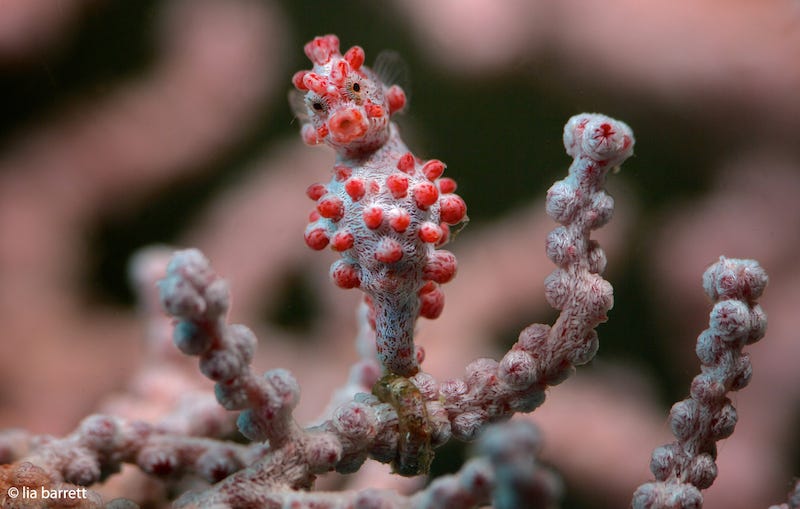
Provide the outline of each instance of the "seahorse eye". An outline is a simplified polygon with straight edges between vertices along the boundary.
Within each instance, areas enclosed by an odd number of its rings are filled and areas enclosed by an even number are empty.
[[[353,83],[352,88],[353,91],[355,92],[359,92],[361,88],[359,83],[355,82],[357,83]]]
[[[312,105],[313,109],[317,111],[322,111],[324,108],[321,102],[314,102]]]

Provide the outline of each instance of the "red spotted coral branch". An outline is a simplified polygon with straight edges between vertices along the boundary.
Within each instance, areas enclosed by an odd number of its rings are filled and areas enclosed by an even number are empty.
[[[763,337],[766,329],[766,315],[756,301],[765,289],[768,279],[764,270],[753,260],[727,259],[723,257],[706,271],[703,277],[703,285],[706,293],[715,303],[709,318],[709,327],[698,336],[696,352],[701,362],[701,372],[693,379],[689,397],[673,406],[670,412],[670,423],[676,442],[656,448],[653,453],[650,465],[655,481],[641,485],[633,495],[632,508],[637,509],[694,509],[702,507],[703,499],[700,491],[711,486],[717,475],[716,457],[717,451],[716,442],[731,436],[737,421],[737,412],[726,393],[740,390],[749,384],[752,374],[752,368],[748,354],[741,352],[744,346],[754,343]]]
[[[337,36],[316,37],[305,46],[305,52],[314,65],[313,69],[297,72],[292,81],[298,92],[295,108],[299,116],[305,120],[302,130],[303,139],[310,144],[326,143],[338,152],[330,183],[310,185],[306,193],[316,204],[305,232],[306,243],[313,249],[321,250],[328,246],[342,255],[331,267],[332,280],[341,288],[361,288],[372,310],[371,321],[375,329],[378,357],[386,370],[406,377],[417,373],[423,355],[414,343],[414,329],[418,316],[435,319],[443,311],[444,297],[438,286],[453,279],[456,271],[456,260],[453,254],[439,248],[449,240],[449,226],[462,222],[466,216],[466,204],[455,192],[456,185],[452,179],[441,177],[446,165],[437,159],[424,160],[413,155],[405,145],[390,117],[405,106],[405,95],[397,85],[386,83],[364,63],[364,51],[356,45],[341,55]]]

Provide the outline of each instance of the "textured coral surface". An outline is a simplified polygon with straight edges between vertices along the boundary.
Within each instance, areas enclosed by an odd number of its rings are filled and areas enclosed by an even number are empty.
[[[399,50],[408,63],[407,112],[396,118],[405,140],[419,158],[440,157],[469,207],[470,225],[448,248],[458,257],[458,275],[444,287],[448,305],[437,321],[419,320],[414,342],[425,349],[424,370],[443,380],[462,376],[464,366],[479,356],[501,359],[526,323],[553,319],[541,283],[553,267],[542,246],[554,222],[543,213],[545,192],[567,165],[558,135],[565,119],[582,110],[609,112],[636,128],[637,153],[609,183],[616,201],[614,220],[596,235],[608,255],[606,277],[615,287],[614,307],[598,330],[601,342],[596,359],[555,389],[531,418],[543,431],[542,457],[557,469],[568,487],[562,507],[624,507],[635,487],[654,477],[647,467],[653,446],[672,442],[668,416],[673,402],[683,399],[699,365],[693,346],[697,333],[707,327],[710,304],[699,288],[701,273],[721,255],[758,259],[771,276],[762,304],[770,316],[768,340],[748,348],[754,373],[750,386],[736,395],[737,431],[718,445],[716,481],[704,494],[704,508],[761,508],[784,501],[797,471],[798,357],[797,331],[800,159],[797,147],[800,30],[796,2],[684,1],[655,4],[619,0],[597,3],[552,0],[358,3],[227,0],[71,1],[18,0],[4,2],[0,25],[0,72],[5,100],[0,132],[0,428],[67,437],[94,411],[159,423],[159,433],[229,436],[236,424],[212,399],[213,385],[168,341],[169,323],[146,310],[158,308],[154,294],[135,309],[124,266],[137,249],[153,243],[200,247],[233,289],[232,322],[249,323],[260,340],[252,365],[256,374],[278,366],[290,369],[304,389],[294,416],[303,423],[318,420],[336,386],[352,400],[352,387],[380,376],[352,350],[359,291],[341,291],[326,280],[337,253],[313,253],[302,242],[310,202],[301,195],[309,183],[328,180],[335,153],[303,147],[285,95],[292,72],[309,66],[301,45],[318,34],[338,33],[343,45],[361,44],[369,67],[383,48]],[[387,466],[367,461],[357,475],[321,477],[320,489],[389,487],[408,492],[421,482],[388,475]],[[175,492],[126,466],[100,489],[107,498],[132,493],[155,508]],[[458,469],[461,449],[439,453],[431,468],[435,475]],[[178,448],[192,458],[203,448],[191,441]],[[630,458],[609,468],[609,458]]]

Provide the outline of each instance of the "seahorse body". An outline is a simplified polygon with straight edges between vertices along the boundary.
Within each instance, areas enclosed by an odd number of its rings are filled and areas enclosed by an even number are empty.
[[[371,308],[371,322],[375,330],[378,355],[386,370],[404,376],[411,376],[418,371],[421,355],[415,348],[413,337],[417,317],[437,318],[443,309],[444,297],[439,286],[454,278],[457,260],[449,251],[438,249],[449,240],[451,226],[460,223],[466,218],[466,204],[455,192],[454,180],[441,176],[446,166],[439,159],[423,160],[413,155],[399,136],[397,126],[389,120],[393,114],[404,109],[407,97],[398,85],[385,84],[364,62],[364,51],[356,45],[341,55],[337,36],[325,35],[305,44],[305,52],[314,65],[311,70],[298,71],[292,79],[295,88],[303,94],[300,116],[306,118],[301,131],[303,140],[310,145],[325,143],[337,151],[331,182],[312,184],[306,194],[317,203],[305,232],[306,243],[313,249],[321,250],[328,246],[342,255],[331,267],[332,280],[342,288],[361,288]]]

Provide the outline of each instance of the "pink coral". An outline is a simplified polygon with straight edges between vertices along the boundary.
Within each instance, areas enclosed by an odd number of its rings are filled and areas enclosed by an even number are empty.
[[[49,124],[44,130],[38,127],[18,129],[19,140],[10,139],[3,157],[6,176],[0,184],[4,191],[4,230],[10,240],[3,247],[4,253],[19,253],[3,258],[4,279],[3,317],[8,339],[4,351],[13,352],[23,346],[29,354],[24,359],[5,356],[4,372],[6,383],[4,414],[7,422],[22,423],[37,430],[53,430],[59,435],[74,425],[87,408],[95,406],[97,395],[113,385],[113,389],[126,388],[123,398],[112,406],[101,406],[106,413],[144,419],[170,435],[194,435],[227,438],[236,415],[216,406],[217,413],[205,412],[214,399],[208,388],[196,379],[197,369],[183,370],[170,342],[156,341],[162,349],[167,344],[173,351],[168,360],[155,350],[148,352],[144,362],[131,362],[137,348],[124,346],[130,344],[135,326],[132,314],[95,305],[53,306],[65,300],[52,297],[69,297],[73,303],[80,294],[80,277],[64,277],[83,266],[79,238],[113,204],[119,202],[114,189],[125,189],[124,205],[134,215],[146,205],[140,202],[154,187],[172,181],[177,172],[211,159],[225,143],[195,143],[199,140],[238,140],[259,110],[255,101],[265,94],[240,94],[242,87],[261,86],[260,78],[286,75],[279,67],[283,52],[258,47],[252,51],[253,59],[228,58],[226,51],[216,52],[228,66],[223,73],[207,59],[197,59],[195,51],[179,51],[168,59],[177,66],[160,65],[160,58],[147,71],[157,78],[164,70],[178,68],[169,75],[175,78],[190,76],[187,80],[162,80],[168,84],[191,83],[187,86],[169,87],[191,102],[200,97],[210,97],[214,100],[200,101],[188,112],[185,101],[155,101],[162,116],[134,115],[136,123],[132,125],[129,105],[119,109],[122,114],[110,115],[99,131],[84,128],[93,123],[96,116],[91,114],[97,104],[114,114],[117,106],[124,106],[127,95],[112,91],[99,101],[83,100],[66,111],[45,116],[36,123]],[[349,310],[355,303],[356,292],[336,294],[333,285],[320,285],[313,295],[318,305],[306,330],[289,330],[262,322],[264,309],[274,310],[282,306],[280,289],[286,271],[301,270],[304,281],[324,272],[325,257],[296,248],[296,232],[302,231],[303,215],[301,202],[295,203],[287,189],[300,189],[318,177],[312,173],[331,164],[332,154],[323,150],[303,152],[302,147],[269,142],[265,145],[270,155],[237,167],[253,170],[225,191],[223,198],[195,219],[190,235],[181,237],[180,244],[199,246],[229,280],[237,299],[230,316],[237,321],[252,324],[259,336],[270,340],[253,359],[253,372],[259,372],[264,363],[291,368],[297,379],[303,381],[303,400],[294,413],[301,422],[324,405],[329,394],[325,389],[341,381],[350,350],[342,346],[352,322]],[[721,244],[723,236],[727,241],[742,242],[732,251],[757,256],[772,272],[779,271],[770,289],[767,305],[778,320],[771,323],[770,347],[753,349],[753,365],[768,365],[770,369],[759,370],[754,385],[737,398],[736,406],[742,417],[734,440],[730,440],[720,452],[720,479],[707,498],[706,506],[743,507],[764,506],[763,500],[777,501],[786,489],[780,482],[788,478],[780,462],[782,440],[792,433],[790,416],[793,390],[774,392],[774,386],[793,387],[792,355],[785,349],[775,348],[790,343],[793,329],[791,307],[797,277],[784,277],[786,268],[791,266],[791,236],[786,236],[787,207],[778,207],[778,197],[791,196],[796,186],[789,180],[779,186],[781,193],[758,191],[739,176],[725,172],[725,181],[747,190],[743,197],[770,196],[759,203],[745,202],[738,196],[722,189],[728,205],[719,208],[733,228],[719,229],[721,221],[701,223],[697,216],[714,220],[707,210],[682,216],[673,210],[669,214],[675,224],[674,233],[653,251],[662,254],[665,277],[688,273],[696,275],[702,266],[722,252],[731,252]],[[421,327],[414,340],[426,346],[425,370],[438,375],[452,376],[477,355],[490,355],[500,360],[499,345],[489,342],[498,334],[533,317],[544,302],[539,287],[547,263],[539,241],[526,239],[544,239],[541,205],[537,200],[531,209],[486,226],[473,224],[474,230],[454,247],[459,259],[460,276],[448,289],[448,309],[458,312]],[[637,450],[637,442],[660,443],[661,439],[646,438],[658,432],[664,414],[650,407],[654,400],[641,381],[646,377],[624,378],[615,385],[609,373],[618,372],[619,367],[607,365],[616,362],[613,341],[610,353],[604,345],[604,357],[587,370],[581,370],[577,379],[548,391],[549,402],[533,417],[546,423],[547,456],[568,478],[575,491],[584,489],[616,506],[624,504],[619,497],[629,498],[630,488],[646,478],[646,474],[637,477],[630,467],[635,464],[646,467],[646,462],[634,462],[609,470],[607,459],[616,455],[644,458],[647,451]],[[634,49],[644,54],[656,47],[672,47],[673,38],[649,39],[650,45],[616,44],[620,34],[603,33],[603,17],[592,16],[587,10],[581,18],[561,16],[561,26],[537,34],[560,37],[554,44],[570,40],[567,25],[572,24],[572,33],[580,33],[592,45],[574,44],[558,65],[572,66],[576,55],[588,55],[595,65],[583,68],[581,76],[591,76],[601,89],[615,78],[599,73],[611,59],[615,66],[636,66],[636,59],[619,58],[620,53]],[[496,51],[506,35],[514,37],[522,33],[529,42],[533,25],[523,23],[522,31],[494,26],[494,32],[488,28],[493,19],[501,18],[514,22],[523,21],[525,16],[510,16],[497,5],[494,11],[472,11],[472,16],[487,28],[479,39],[463,22],[462,12],[445,12],[447,22],[431,17],[437,32],[446,40],[452,33],[449,27],[459,24],[474,46],[458,43],[458,54],[451,50],[437,67],[453,62],[480,59],[473,47],[492,55],[493,68],[507,72],[512,63],[516,70],[522,52]],[[362,412],[351,412],[351,407],[362,408],[363,402],[353,401],[353,393],[368,391],[378,377],[374,355],[374,336],[363,312],[358,364],[354,366],[346,388],[335,396],[319,422],[332,421],[334,429],[356,429]],[[137,501],[153,507],[163,504],[165,495],[184,491],[183,478],[175,483],[157,476],[147,477],[136,466],[127,466],[100,489],[104,494],[115,493],[137,494]],[[412,378],[418,394],[404,381],[395,392],[398,402],[404,388],[410,390],[411,403],[436,398],[441,386],[468,393],[470,387],[482,384],[494,391],[503,384],[492,384],[493,361],[484,360],[471,366],[467,377],[441,381],[423,372]],[[436,489],[423,492],[417,500],[428,497],[434,502],[456,504],[473,497],[485,497],[486,489],[459,493],[458,487],[494,484],[495,473],[486,469],[485,457],[469,462],[460,476],[436,482]],[[640,221],[644,228],[650,227],[648,215],[631,212],[618,202],[617,217],[609,230],[613,235],[599,238],[609,254],[610,280],[627,279],[633,273],[623,250],[623,242],[639,255],[636,232],[619,228],[619,219]],[[279,495],[297,505],[361,504],[376,503],[375,488],[363,493],[315,493],[291,491]],[[498,369],[507,384],[515,389],[531,384],[532,373],[526,369],[531,356],[517,348]],[[41,437],[30,439],[30,434],[13,432],[3,435],[0,453],[6,462],[23,458],[43,441]],[[150,449],[142,457],[155,466],[182,465],[185,450],[176,446],[180,441],[167,436],[161,444]],[[316,483],[317,489],[329,489],[334,486],[384,487],[389,480],[366,479],[363,471],[385,466],[369,462],[363,465],[358,475],[346,479],[330,476]],[[752,78],[764,73],[751,73],[750,79],[696,80],[697,72],[682,78],[715,90],[715,97],[731,97],[730,91],[755,83]],[[179,48],[194,48],[207,37],[229,49],[230,37],[216,37],[221,20],[228,27],[217,11],[207,19],[214,20]],[[689,231],[697,232],[702,252],[671,254],[669,249]],[[678,293],[670,298],[669,314],[684,316],[687,308],[700,309],[701,304]],[[164,5],[184,5],[194,13],[205,12],[208,6],[237,10],[239,2],[221,4],[167,1]],[[141,89],[141,98],[158,98],[161,87],[144,87],[151,79],[122,83],[121,90]],[[748,121],[746,137],[765,141],[776,128]],[[653,144],[644,117],[635,120],[642,129],[637,134],[647,141],[638,162],[645,164]],[[230,472],[213,464],[225,465],[226,455],[213,448],[207,458],[220,460],[206,462],[203,471]],[[468,412],[457,419],[467,429],[481,430],[481,412]],[[721,109],[698,108],[685,126],[691,131],[691,121],[722,114]],[[727,136],[729,132],[707,130],[712,144],[703,143],[704,150],[713,159],[716,140]],[[614,81],[615,93],[625,96],[638,81],[634,79]],[[431,422],[444,424],[441,405],[425,404]],[[170,18],[183,27],[199,20],[184,10]],[[362,451],[342,459],[341,468],[359,468]],[[775,166],[770,163],[749,164],[758,170],[756,184]],[[782,211],[781,217],[767,222],[758,212],[770,208]],[[178,144],[164,143],[163,126],[186,142]],[[211,95],[193,93],[208,88],[209,78],[212,83],[227,83]],[[142,364],[142,372],[127,386],[124,380],[136,364]],[[230,73],[255,79],[236,79],[236,92],[228,96]],[[780,94],[765,93],[751,95],[778,104],[782,101]],[[571,84],[577,81],[550,78],[566,95]],[[173,41],[186,32],[169,29],[162,35],[164,41]],[[510,143],[496,153],[498,162],[515,151]],[[139,486],[118,484],[121,478],[127,479],[131,474],[138,475]],[[473,76],[458,82],[468,89],[484,77]],[[245,98],[246,108],[230,107],[229,98]],[[84,172],[74,170],[96,167],[114,171],[95,172],[87,179]],[[407,122],[403,127],[404,135],[413,138],[417,126]],[[737,38],[750,48],[762,48],[752,37]],[[459,162],[458,170],[468,185],[469,166]],[[747,95],[741,107],[731,111],[755,111]],[[179,65],[188,58],[200,64],[204,72],[196,73],[193,65]],[[704,67],[727,78],[725,65]],[[166,329],[165,319],[149,317],[159,331]],[[39,52],[30,62],[50,64],[50,59]],[[762,249],[783,253],[783,257],[763,258]],[[792,70],[790,65],[773,65],[776,75]],[[60,361],[67,355],[76,362],[68,371]],[[602,7],[609,18],[615,18],[613,2]],[[722,13],[718,27],[722,27],[736,8]],[[782,249],[774,237],[758,236],[769,231],[787,243]],[[136,175],[125,176],[130,160],[135,160]],[[650,396],[648,403],[629,397],[632,388],[639,396]],[[624,306],[620,306],[611,319],[626,318]],[[669,87],[672,81],[654,78],[658,73],[649,73],[649,78]],[[245,19],[258,25],[259,16],[251,10]],[[744,404],[758,400],[757,412],[748,411]],[[703,35],[717,33],[710,25],[695,33]],[[135,154],[125,150],[125,138],[136,146]],[[458,339],[458,348],[453,348],[453,341],[428,341],[432,338]],[[452,148],[462,155],[466,152],[463,144],[453,143]],[[47,240],[46,249],[30,247],[38,240]],[[103,327],[96,326],[113,313],[115,320]],[[84,192],[100,185],[113,192]],[[423,96],[418,109],[420,119],[426,115]],[[430,439],[439,441],[444,429],[442,425]],[[426,55],[434,53],[442,45],[426,46]],[[233,134],[222,138],[203,136],[219,132]],[[189,394],[206,396],[198,406]],[[780,360],[775,370],[764,355]],[[626,171],[622,179],[615,179],[614,185],[620,185],[632,173]],[[556,255],[559,242],[548,248],[548,255]],[[702,165],[691,165],[691,171],[702,175]],[[395,495],[392,503],[407,503],[408,499]],[[758,81],[760,87],[770,87],[770,78]],[[616,189],[615,197],[636,196]],[[730,214],[744,205],[748,214]],[[10,9],[27,6],[24,2],[8,4]],[[675,72],[668,62],[661,75]],[[641,258],[642,266],[652,267],[652,260]],[[399,451],[386,447],[386,459]],[[356,442],[369,434],[356,433],[352,441]],[[192,471],[178,468],[173,471],[179,476]],[[274,122],[287,124],[278,111]],[[735,51],[725,53],[737,58],[746,53]],[[700,47],[700,62],[709,58]],[[786,118],[791,109],[776,109]],[[33,155],[32,161],[19,157],[21,153]],[[656,114],[651,121],[659,125],[662,118]],[[30,403],[45,400],[47,405],[36,404],[35,411]],[[18,472],[23,478],[30,469],[20,468]],[[653,288],[653,295],[659,295],[665,288]],[[78,343],[75,339],[88,340],[95,337],[98,341]],[[601,53],[610,55],[609,59],[594,58]],[[58,83],[63,78],[56,68],[55,78]],[[282,34],[278,29],[269,31],[273,37]],[[685,100],[691,97],[678,90],[677,94]],[[140,130],[142,119],[151,129]],[[553,408],[563,408],[561,415],[552,413]],[[477,270],[466,270],[469,264],[478,265]],[[606,339],[614,329],[606,329],[603,335]],[[617,297],[619,305],[631,300]],[[405,417],[415,416],[412,406]],[[392,408],[382,407],[391,418]],[[590,430],[585,427],[586,420],[593,422]],[[423,86],[413,90],[418,93],[427,89]],[[52,167],[54,171],[41,171],[42,167]],[[538,20],[548,20],[546,11]],[[280,17],[277,28],[286,25]],[[534,46],[526,44],[525,55]],[[468,194],[470,186],[465,184],[462,189]],[[77,205],[77,216],[69,204]],[[40,416],[38,422],[31,421],[33,415]],[[235,73],[247,68],[250,74]],[[426,5],[426,13],[430,14],[432,6]],[[389,35],[381,44],[391,43]],[[29,306],[34,297],[38,306]],[[449,134],[449,128],[436,130]],[[691,320],[680,320],[681,327]],[[239,28],[237,34],[250,33]],[[477,216],[478,204],[471,212]],[[202,474],[205,479],[219,477]],[[526,146],[521,152],[531,155]],[[39,142],[41,132],[48,134]],[[776,51],[775,62],[782,57]],[[64,169],[72,169],[65,178]],[[116,187],[105,182],[117,181]],[[81,114],[72,121],[75,111]],[[624,114],[636,117],[631,110]],[[786,325],[778,330],[774,324]],[[268,94],[274,87],[265,88]],[[159,467],[148,472],[166,469]]]
[[[420,373],[414,379],[384,377],[376,393],[391,405],[365,393],[336,408],[332,416],[320,425],[302,430],[291,416],[300,394],[294,378],[284,370],[271,370],[261,378],[253,377],[248,365],[253,353],[254,338],[245,327],[224,323],[230,301],[226,283],[214,273],[205,257],[197,250],[177,251],[170,264],[166,278],[160,283],[162,303],[169,313],[179,318],[173,338],[182,352],[200,357],[201,372],[217,381],[216,394],[220,404],[231,410],[244,409],[237,424],[244,435],[253,440],[268,440],[268,451],[259,455],[260,449],[243,449],[222,445],[220,451],[205,453],[204,440],[193,446],[193,441],[169,440],[149,446],[149,428],[140,427],[141,440],[117,440],[131,448],[141,468],[153,475],[163,476],[197,470],[215,479],[230,473],[223,481],[203,491],[187,493],[177,501],[177,507],[203,507],[216,503],[228,508],[244,504],[294,503],[302,507],[337,507],[351,499],[391,504],[386,507],[401,507],[405,499],[394,494],[370,491],[336,494],[306,494],[296,491],[312,486],[316,475],[332,469],[342,472],[355,472],[369,455],[381,461],[392,461],[400,474],[412,475],[426,470],[433,447],[444,444],[450,437],[450,430],[461,416],[450,415],[435,400],[438,390],[436,381]],[[470,507],[487,501],[492,491],[496,500],[515,500],[517,491],[530,489],[545,497],[552,483],[550,474],[519,477],[519,468],[509,468],[509,458],[534,472],[534,466],[525,466],[537,449],[538,439],[528,425],[520,422],[508,431],[520,437],[516,442],[497,441],[504,432],[497,429],[485,446],[489,462],[474,462],[466,465],[458,477],[441,479],[414,497],[421,507],[442,507],[443,501],[468,503]],[[472,370],[472,378],[495,377],[478,371],[486,364],[491,370],[495,364],[477,361]],[[485,422],[478,420],[469,425],[471,438],[475,438]],[[513,449],[515,443],[525,448]]]
[[[313,480],[313,474],[334,468],[347,473],[358,468],[368,454],[380,461],[391,462],[398,473],[409,476],[427,472],[435,448],[453,437],[474,441],[488,424],[519,412],[530,412],[543,402],[546,386],[558,384],[570,375],[573,366],[586,363],[593,357],[598,345],[594,329],[611,305],[611,286],[598,275],[605,267],[604,255],[589,233],[609,221],[614,202],[602,190],[608,172],[632,154],[633,136],[629,126],[603,115],[585,114],[571,118],[564,130],[564,145],[575,160],[566,179],[554,185],[548,194],[548,212],[563,225],[548,237],[549,255],[559,266],[546,283],[548,300],[563,312],[553,327],[537,324],[524,329],[516,346],[499,362],[480,358],[466,367],[466,377],[438,383],[430,374],[419,372],[411,378],[390,374],[380,379],[373,389],[375,396],[358,395],[317,428],[301,430],[291,417],[298,390],[282,391],[254,381],[247,365],[252,354],[252,339],[242,348],[240,326],[225,326],[228,303],[226,284],[215,276],[205,257],[193,250],[176,253],[166,278],[161,284],[162,300],[168,312],[181,319],[175,331],[175,342],[185,353],[201,357],[201,371],[217,382],[217,396],[223,407],[247,410],[239,416],[239,430],[252,439],[269,439],[274,451],[257,464],[234,475],[206,495],[218,503],[230,503],[230,493],[239,493],[248,485],[252,501],[280,498],[281,486],[305,486]],[[293,470],[293,476],[260,482],[264,471]],[[294,380],[286,373],[280,386],[294,386]],[[191,495],[180,504],[192,504],[198,499]],[[292,397],[275,397],[277,392],[296,395]],[[303,444],[304,453],[297,455],[298,444]]]
[[[709,327],[698,337],[696,351],[702,365],[702,371],[691,383],[690,397],[673,405],[670,414],[670,424],[677,441],[658,448],[653,452],[650,468],[656,480],[639,487],[634,495],[632,505],[633,509],[692,509],[702,507],[703,499],[700,491],[711,486],[717,476],[716,456],[717,452],[716,442],[731,436],[738,419],[737,412],[726,393],[740,390],[749,384],[753,370],[748,354],[742,353],[742,348],[759,340],[764,336],[766,328],[766,316],[756,301],[762,294],[767,284],[767,275],[757,262],[750,260],[727,259],[723,257],[707,270],[703,277],[705,293],[716,303],[709,316]]]

